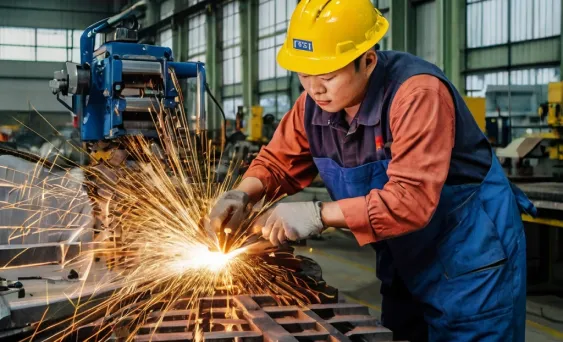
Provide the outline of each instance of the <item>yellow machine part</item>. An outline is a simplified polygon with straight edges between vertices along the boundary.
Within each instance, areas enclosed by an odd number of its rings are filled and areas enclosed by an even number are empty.
[[[247,140],[256,142],[260,142],[263,138],[262,134],[263,126],[263,116],[264,108],[261,106],[251,106],[250,117],[248,125],[248,136]]]
[[[563,127],[563,115],[562,111],[563,103],[563,82],[552,82],[548,84],[548,93],[547,116],[547,124],[552,127]]]
[[[557,144],[553,146],[548,148],[549,154],[549,158],[552,159],[559,160],[563,160],[563,144]]]
[[[483,132],[485,131],[486,127],[486,121],[485,117],[486,111],[486,102],[484,97],[472,97],[464,96],[464,100],[467,106],[478,125]]]
[[[548,85],[548,103],[552,104],[559,103],[559,104],[563,103],[563,82],[550,82]]]

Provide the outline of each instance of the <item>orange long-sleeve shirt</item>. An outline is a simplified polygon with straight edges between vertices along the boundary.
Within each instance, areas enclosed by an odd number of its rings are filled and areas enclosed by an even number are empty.
[[[387,170],[389,181],[381,190],[373,189],[366,196],[344,199],[338,201],[348,226],[354,234],[360,245],[398,236],[423,228],[430,220],[437,206],[442,188],[448,174],[455,133],[455,117],[453,99],[446,85],[434,76],[426,75],[418,75],[410,78],[400,86],[391,104],[389,121],[393,139],[391,150],[392,157]],[[318,172],[314,164],[305,132],[304,115],[306,94],[303,93],[292,108],[282,119],[270,143],[262,149],[243,177],[257,177],[265,187],[267,196],[271,197],[298,192],[310,184]]]

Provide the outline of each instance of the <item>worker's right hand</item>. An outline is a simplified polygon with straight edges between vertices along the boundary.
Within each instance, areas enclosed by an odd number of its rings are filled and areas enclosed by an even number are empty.
[[[205,225],[209,232],[216,234],[222,232],[225,227],[234,230],[238,229],[243,220],[247,217],[248,213],[249,197],[247,193],[239,190],[230,190],[221,195],[209,214],[209,223]]]

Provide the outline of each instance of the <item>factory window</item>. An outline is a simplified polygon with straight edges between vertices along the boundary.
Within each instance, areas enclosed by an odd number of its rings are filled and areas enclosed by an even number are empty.
[[[542,38],[559,35],[561,32],[561,0],[512,0],[511,7],[511,22],[510,41],[519,41]]]
[[[0,27],[0,59],[9,60],[23,60],[34,61],[36,57],[35,55],[36,35],[35,29],[31,28]]]
[[[291,107],[291,103],[290,96],[286,93],[268,93],[260,95],[260,104],[264,109],[263,115],[269,114],[273,114],[278,120],[289,111]]]
[[[483,97],[486,95],[487,86],[492,85],[508,85],[510,80],[510,85],[531,85],[546,84],[550,82],[558,81],[560,79],[559,68],[553,67],[546,68],[537,68],[513,70],[511,72],[509,81],[509,75],[507,71],[496,72],[471,75],[466,76],[466,89],[468,96]]]
[[[192,6],[198,3],[204,1],[202,0],[188,0],[188,6]]]
[[[241,69],[242,69],[241,49],[240,44],[241,38],[240,31],[239,1],[232,1],[225,4],[222,9],[222,44],[223,60],[222,65],[223,85],[228,85],[241,83],[242,79]]]
[[[502,44],[508,41],[508,0],[467,0],[467,47],[472,48],[479,47]]]
[[[527,69],[515,70],[511,71],[511,78],[510,83],[516,85],[526,85],[547,84],[551,82],[555,82],[559,81],[560,77],[560,69],[555,67],[550,67],[546,68],[539,68]]]
[[[174,0],[164,0],[160,5],[160,20],[162,20],[171,16],[174,14]]]
[[[259,79],[262,80],[287,76],[288,72],[276,63],[276,55],[285,38],[288,22],[296,5],[296,0],[260,0],[258,10],[259,14],[258,27],[258,51],[259,73]]]
[[[171,28],[169,28],[159,32],[159,45],[165,47],[173,48],[173,32]]]
[[[472,48],[488,46],[520,41],[556,36],[561,33],[561,0],[509,0],[474,0],[467,0],[467,47]],[[508,26],[510,10],[510,29]]]
[[[15,27],[0,27],[0,59],[9,60],[44,61],[61,62],[70,61],[80,63],[80,39],[84,30],[60,29],[23,28]],[[97,35],[95,39],[95,49],[101,45],[101,36]]]
[[[190,17],[188,23],[188,61],[194,61],[205,62],[206,42],[207,35],[206,32],[206,14],[200,14]]]
[[[243,101],[242,97],[235,97],[233,98],[227,98],[223,99],[223,101],[222,106],[227,120],[235,120],[236,116],[237,108],[239,106],[243,106]]]
[[[80,63],[80,39],[83,32],[82,30],[68,30],[67,34],[67,38],[69,49],[67,52],[67,60],[77,63]]]
[[[37,38],[36,61],[67,61],[67,30],[43,29],[37,29]]]
[[[481,97],[485,96],[486,89],[488,85],[508,85],[508,72],[503,71],[501,72],[495,72],[483,74],[470,75],[466,76],[466,91],[468,96]]]

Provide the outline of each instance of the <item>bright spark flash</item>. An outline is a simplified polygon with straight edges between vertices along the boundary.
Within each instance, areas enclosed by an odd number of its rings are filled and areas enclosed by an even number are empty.
[[[0,227],[12,231],[11,238],[18,241],[54,231],[72,231],[71,237],[60,244],[84,241],[82,251],[77,257],[63,261],[62,267],[80,269],[81,288],[64,293],[76,310],[71,318],[55,323],[46,321],[35,324],[35,335],[53,332],[48,340],[62,341],[82,326],[102,317],[95,340],[104,341],[117,332],[125,329],[127,342],[133,340],[136,333],[148,322],[157,326],[163,321],[167,311],[180,307],[191,312],[188,319],[197,322],[199,299],[220,294],[270,294],[281,304],[295,303],[304,304],[319,300],[318,293],[310,289],[306,281],[294,275],[296,258],[289,252],[276,252],[273,258],[271,254],[253,255],[245,253],[250,237],[248,229],[259,212],[253,212],[232,235],[232,248],[224,253],[209,250],[220,250],[217,239],[202,228],[202,223],[217,198],[233,183],[232,171],[222,184],[213,182],[214,150],[205,133],[189,134],[187,116],[182,105],[184,101],[179,90],[178,108],[173,112],[163,108],[155,108],[152,113],[159,135],[158,144],[142,136],[124,137],[119,148],[136,161],[130,165],[101,161],[94,165],[81,168],[86,180],[69,173],[40,175],[41,165],[30,175],[31,179],[18,187],[13,183],[20,200],[15,204],[3,206],[0,210],[19,209],[34,212],[23,225]],[[92,212],[85,207],[91,207],[102,223],[100,228],[91,228]],[[95,279],[94,291],[86,291],[86,283]],[[170,69],[176,89],[181,89],[174,73]],[[75,184],[85,184],[88,197],[82,189]],[[12,261],[0,268],[12,268]]]
[[[208,270],[215,272],[230,266],[228,265],[232,262],[236,262],[235,258],[245,252],[246,248],[243,247],[236,250],[225,253],[218,251],[210,251],[208,247],[203,245],[197,246],[178,246],[180,249],[176,255],[177,259],[171,262],[168,266],[171,272],[182,273],[197,270],[203,271]]]

